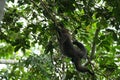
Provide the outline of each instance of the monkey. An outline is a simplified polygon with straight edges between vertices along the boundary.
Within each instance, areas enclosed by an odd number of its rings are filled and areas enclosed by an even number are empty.
[[[71,60],[75,66],[76,70],[80,72],[87,72],[92,75],[94,75],[94,73],[90,71],[90,70],[85,67],[81,66],[80,63],[82,58],[86,58],[87,53],[86,49],[82,43],[75,41],[72,42],[70,35],[69,30],[65,29],[63,25],[60,25],[61,28],[57,28],[58,36],[58,40],[61,52],[62,53],[68,57],[72,59]],[[79,46],[79,49],[74,46],[75,44],[78,48]]]

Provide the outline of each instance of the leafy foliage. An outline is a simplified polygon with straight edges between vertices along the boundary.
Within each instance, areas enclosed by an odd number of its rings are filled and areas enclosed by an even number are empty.
[[[84,43],[88,51],[88,56],[92,56],[92,62],[93,66],[89,65],[88,66],[89,69],[93,69],[96,75],[96,79],[103,80],[101,79],[109,80],[107,79],[112,79],[116,80],[120,78],[120,67],[119,62],[120,58],[115,56],[120,54],[120,11],[120,1],[118,0],[62,0],[43,0],[46,5],[47,11],[44,8],[41,4],[40,0],[19,0],[16,4],[15,0],[7,0],[7,4],[5,8],[5,13],[3,21],[1,22],[0,29],[0,58],[3,59],[16,59],[20,61],[21,62],[14,65],[8,65],[8,69],[1,69],[0,72],[3,75],[0,75],[0,79],[19,80],[55,80],[71,80],[75,79],[76,80],[80,79],[78,80],[94,79],[88,74],[78,73],[74,68],[69,59],[61,55],[60,52],[56,38],[55,26],[53,20],[52,22],[52,18],[56,17],[56,21],[58,22],[62,22],[65,26],[69,30],[72,35],[72,37]],[[51,19],[51,15],[53,15],[52,17]]]

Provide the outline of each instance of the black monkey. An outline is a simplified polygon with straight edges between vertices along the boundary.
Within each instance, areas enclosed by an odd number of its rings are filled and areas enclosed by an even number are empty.
[[[78,71],[81,72],[87,72],[91,74],[91,75],[95,74],[88,69],[87,68],[80,65],[81,59],[85,57],[87,52],[86,51],[86,50],[82,43],[80,43],[76,41],[75,41],[72,43],[70,36],[69,31],[62,26],[59,28],[57,28],[58,36],[58,40],[61,51],[63,54],[71,58],[71,60],[75,66]],[[74,46],[75,45],[77,45],[80,49],[80,50]]]

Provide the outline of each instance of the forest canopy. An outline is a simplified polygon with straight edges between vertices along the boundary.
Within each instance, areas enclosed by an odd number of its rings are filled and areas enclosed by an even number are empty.
[[[5,5],[0,6],[0,61],[0,65],[5,64],[6,67],[0,68],[0,79],[5,80],[89,80],[116,80],[120,79],[120,5],[120,0],[6,0]],[[94,77],[87,73],[82,73],[77,71],[70,58],[62,54],[59,45],[57,38],[56,27],[61,22],[67,30],[68,29],[71,38],[76,40],[84,44],[84,45],[87,50],[87,54],[90,59],[90,63],[86,66],[92,71],[94,71]],[[82,65],[86,64],[86,60],[82,60]],[[0,0],[3,1],[5,0]],[[4,7],[4,12],[3,10]]]

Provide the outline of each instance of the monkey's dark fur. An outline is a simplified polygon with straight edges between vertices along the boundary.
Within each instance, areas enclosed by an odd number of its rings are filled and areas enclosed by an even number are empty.
[[[76,41],[72,42],[70,36],[70,35],[67,29],[66,29],[62,26],[61,28],[57,28],[58,36],[58,40],[60,47],[62,53],[67,56],[71,58],[71,60],[75,66],[78,71],[81,72],[87,72],[91,74],[92,76],[93,74],[93,72],[92,72],[88,69],[85,67],[81,66],[81,64],[80,63],[82,58],[86,58],[87,54],[87,52],[83,44]],[[75,44],[78,48],[79,46],[79,49],[74,46]]]

